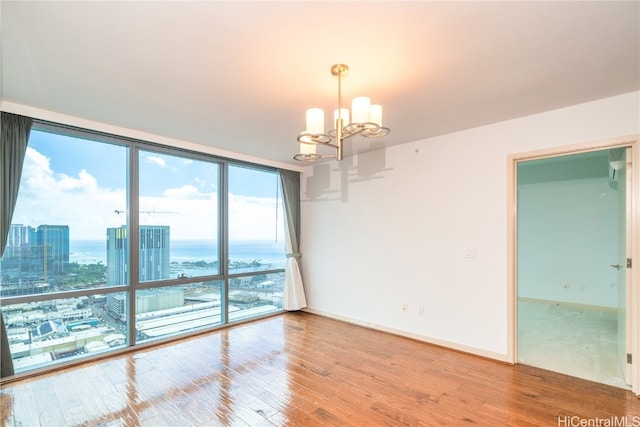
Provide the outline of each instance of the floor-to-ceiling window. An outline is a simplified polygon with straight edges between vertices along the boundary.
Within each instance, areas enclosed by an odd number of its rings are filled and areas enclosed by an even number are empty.
[[[236,165],[230,165],[229,170],[228,198],[229,216],[228,220],[229,252],[229,320],[233,321],[283,308],[284,267],[285,263],[284,250],[284,227],[282,205],[282,198],[279,191],[280,183],[277,174],[263,170]]]
[[[222,214],[220,210],[224,203],[220,189],[224,162],[202,156],[197,156],[165,150],[143,148],[135,151],[133,157],[136,161],[138,195],[132,201],[138,214],[131,226],[138,228],[137,241],[132,244],[139,248],[135,256],[139,259],[132,264],[138,269],[131,274],[138,279],[134,306],[130,309],[135,310],[135,337],[137,342],[155,339],[222,324],[224,317],[224,273],[221,267],[221,236],[225,233],[220,230]]]
[[[284,264],[283,219],[277,172],[273,169],[192,152],[37,122],[31,133],[7,246],[0,262],[0,301],[16,373],[150,341],[223,325],[230,322],[282,310]]]

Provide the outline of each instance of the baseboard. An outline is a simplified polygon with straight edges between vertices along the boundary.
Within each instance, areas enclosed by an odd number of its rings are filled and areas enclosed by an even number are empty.
[[[372,329],[412,339],[445,348],[476,356],[493,360],[512,365],[513,363],[509,362],[506,354],[502,354],[443,340],[390,327],[370,322],[365,322],[360,320],[313,308],[305,308],[302,311],[317,315]]]

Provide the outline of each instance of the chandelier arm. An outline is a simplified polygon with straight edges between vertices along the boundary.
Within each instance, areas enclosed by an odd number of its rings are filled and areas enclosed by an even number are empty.
[[[390,129],[385,127],[379,127],[376,129],[371,129],[365,130],[362,132],[362,136],[368,138],[376,138],[385,136],[390,133]]]
[[[359,134],[362,134],[364,129],[351,130],[345,129],[342,134],[342,140],[344,140],[350,138]]]
[[[305,162],[315,162],[320,160],[327,159],[336,158],[336,156],[334,155],[326,155],[310,154],[300,153],[293,156],[293,159],[298,161]]]
[[[332,139],[332,137],[326,134],[313,134],[305,132],[299,134],[297,138],[298,142],[313,145],[324,145],[330,143]]]
[[[327,146],[337,149],[339,148],[339,146],[338,144],[326,143],[321,143],[323,144],[318,144],[316,145],[323,146]]]

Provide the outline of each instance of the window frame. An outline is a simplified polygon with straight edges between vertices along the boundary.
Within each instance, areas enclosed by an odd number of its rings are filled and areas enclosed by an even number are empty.
[[[85,363],[106,353],[110,355],[178,339],[226,327],[230,325],[282,313],[284,308],[265,314],[229,321],[229,281],[233,278],[284,273],[285,268],[278,268],[253,272],[229,273],[229,169],[231,165],[269,172],[277,174],[277,168],[161,144],[57,123],[34,118],[32,129],[43,132],[121,146],[127,148],[126,166],[127,204],[126,223],[129,236],[129,261],[128,284],[65,291],[1,297],[0,308],[17,304],[93,296],[103,294],[124,292],[127,297],[127,339],[125,345],[113,350],[65,360],[65,358],[40,366],[36,366],[15,373],[14,377],[34,374],[41,371],[46,371],[69,364]],[[219,274],[201,276],[173,278],[141,282],[139,276],[139,248],[139,229],[140,225],[139,214],[139,168],[140,152],[144,150],[218,164],[218,192],[217,196],[218,222],[217,226],[218,238]],[[219,324],[169,336],[137,343],[136,336],[135,306],[136,292],[148,289],[187,285],[207,281],[221,281],[221,316]]]

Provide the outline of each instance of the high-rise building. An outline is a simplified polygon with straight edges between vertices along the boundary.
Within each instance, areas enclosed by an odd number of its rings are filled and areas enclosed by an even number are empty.
[[[57,277],[68,273],[70,251],[69,244],[69,225],[41,225],[36,228],[20,224],[11,224],[6,247],[0,263],[2,295],[13,295],[46,292],[50,283],[55,283]]]
[[[29,244],[33,239],[35,242],[35,231],[32,227],[21,224],[11,224],[9,230],[7,244],[7,248],[12,247],[16,247],[25,246]]]
[[[139,279],[141,282],[162,279],[168,279],[170,272],[170,253],[169,249],[170,241],[170,226],[155,226],[147,225],[145,226],[140,226]]]
[[[170,226],[142,225],[140,229],[139,236],[139,281],[143,282],[153,280],[168,279],[170,272]],[[129,251],[128,230],[126,226],[107,229],[107,285],[128,285],[129,266]]]
[[[36,232],[32,227],[20,224],[11,224],[9,231],[7,243],[0,264],[2,295],[19,294],[23,292],[25,287],[30,288],[32,284],[36,284],[41,282],[42,270],[42,261],[38,256],[35,245],[37,241]]]
[[[129,257],[128,234],[128,230],[126,226],[111,228],[107,229],[107,286],[124,285],[128,284],[128,261]]]
[[[41,255],[42,263],[43,278],[46,284],[49,276],[57,276],[68,272],[70,247],[69,244],[69,225],[39,225],[36,231],[38,251]]]
[[[111,293],[107,294],[106,307],[108,312],[115,318],[122,321],[126,321],[127,303],[127,294],[123,292],[121,293]]]
[[[0,271],[2,271],[3,283],[13,278],[17,279],[24,270],[26,271],[31,270],[23,265],[23,261],[29,265],[29,261],[33,262],[33,255],[31,252],[31,240],[36,241],[35,234],[35,230],[29,226],[18,224],[11,224],[9,229],[8,238],[3,256],[0,262]]]

